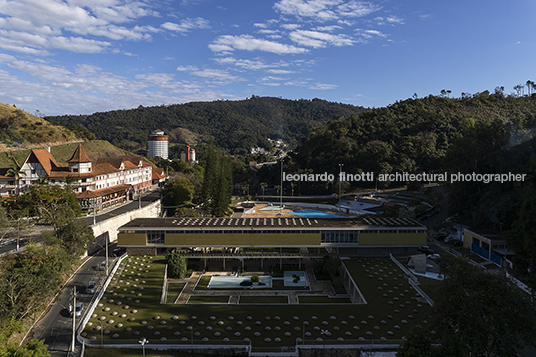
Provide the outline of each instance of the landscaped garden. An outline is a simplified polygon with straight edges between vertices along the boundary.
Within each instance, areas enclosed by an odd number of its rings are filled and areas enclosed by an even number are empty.
[[[305,343],[369,343],[371,339],[378,341],[398,340],[405,336],[414,323],[426,323],[429,307],[408,283],[401,270],[388,258],[366,258],[344,261],[364,296],[368,304],[350,304],[342,299],[331,305],[324,295],[318,295],[319,300],[315,302],[314,295],[300,297],[300,301],[310,301],[323,304],[321,309],[313,309],[309,304],[280,304],[288,296],[259,296],[251,297],[241,296],[241,302],[247,301],[251,304],[227,304],[230,295],[208,296],[191,296],[197,304],[171,304],[161,304],[165,260],[160,257],[128,257],[122,263],[104,295],[93,312],[81,335],[97,346],[100,342],[131,343],[145,336],[153,344],[179,343],[194,344],[251,344],[255,347],[283,347],[293,345],[305,338]],[[267,304],[274,303],[273,307],[261,310],[256,303]],[[171,296],[175,295],[178,289],[174,288]],[[329,335],[322,334],[322,330],[329,331]]]

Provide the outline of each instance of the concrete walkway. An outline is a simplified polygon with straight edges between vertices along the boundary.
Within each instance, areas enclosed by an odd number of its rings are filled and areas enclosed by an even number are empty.
[[[180,304],[186,304],[190,297],[198,295],[209,296],[230,296],[229,304],[238,304],[240,296],[288,296],[289,304],[298,304],[298,295],[326,295],[333,296],[335,295],[329,282],[318,282],[314,277],[312,265],[307,263],[306,269],[310,290],[299,290],[245,290],[193,290],[202,275],[227,275],[229,272],[213,272],[203,273],[199,271],[194,272],[189,279],[175,280],[177,282],[185,282],[187,283],[179,297],[175,303]]]

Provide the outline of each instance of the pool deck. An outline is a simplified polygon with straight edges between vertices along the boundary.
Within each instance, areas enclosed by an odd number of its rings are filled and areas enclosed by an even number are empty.
[[[313,274],[312,266],[307,266],[308,282],[309,282],[310,290],[300,290],[296,291],[292,290],[281,290],[277,291],[273,290],[251,290],[247,289],[236,291],[238,290],[201,290],[195,291],[194,287],[198,280],[203,275],[224,275],[229,272],[209,272],[203,273],[199,271],[194,272],[189,279],[173,280],[174,281],[187,283],[175,304],[186,304],[191,295],[216,296],[231,296],[229,304],[237,304],[238,302],[239,296],[264,296],[289,295],[289,304],[298,304],[298,300],[297,295],[324,295],[335,296],[330,284],[327,282],[317,282]]]
[[[264,204],[260,204],[254,206],[255,212],[251,213],[244,214],[241,212],[237,212],[233,213],[233,218],[238,218],[242,217],[251,218],[275,218],[279,217],[280,210],[260,210],[263,208],[271,206]],[[334,214],[340,215],[346,217],[352,217],[352,215],[341,212],[335,212],[320,208],[311,207],[289,206],[285,206],[282,212],[284,217],[304,218],[302,216],[293,214],[290,212],[306,209],[313,209],[324,212]]]

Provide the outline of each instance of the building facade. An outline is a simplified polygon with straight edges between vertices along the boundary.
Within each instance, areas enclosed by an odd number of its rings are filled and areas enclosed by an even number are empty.
[[[129,192],[134,193],[146,189],[153,184],[153,165],[138,156],[126,156],[114,158],[105,158],[93,160],[89,157],[80,143],[68,161],[68,167],[60,166],[51,153],[49,148],[31,150],[21,168],[22,174],[18,183],[10,177],[8,188],[1,191],[2,195],[12,194],[19,184],[21,192],[28,191],[30,186],[40,179],[46,179],[49,184],[65,186],[70,185],[73,189],[83,209],[101,208],[127,200]],[[159,180],[166,178],[161,168],[157,175]]]
[[[194,149],[187,145],[184,150],[181,151],[180,159],[184,162],[188,162],[192,161],[195,162],[196,160],[196,156],[195,149]]]
[[[160,157],[164,159],[168,159],[168,136],[164,135],[164,131],[156,130],[149,135],[148,140],[148,157],[151,158],[156,157]]]
[[[335,219],[287,218],[148,218],[134,220],[119,228],[118,233],[118,246],[129,248],[151,248],[155,251],[164,248],[186,248],[190,249],[223,248],[234,250],[247,247],[270,248],[331,248],[342,254],[355,255],[359,254],[358,247],[361,251],[368,250],[383,255],[395,248],[416,248],[426,243],[427,231],[426,227],[411,219],[389,218],[339,218]]]

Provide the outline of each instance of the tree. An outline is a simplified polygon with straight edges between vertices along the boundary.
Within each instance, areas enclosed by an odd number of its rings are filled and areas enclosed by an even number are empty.
[[[183,177],[179,177],[174,180],[168,180],[165,185],[162,191],[163,201],[163,206],[179,206],[192,201],[194,194],[195,189],[191,181]]]
[[[453,265],[447,268],[445,272],[447,277],[438,289],[430,325],[433,326],[435,342],[440,343],[440,355],[447,356],[518,356],[515,350],[536,342],[536,311],[527,296],[522,295],[522,292],[502,275],[483,272],[462,259],[458,259]]]
[[[437,352],[432,347],[431,340],[429,332],[424,330],[420,325],[418,325],[411,329],[407,337],[407,339],[399,348],[396,355],[398,357],[429,357],[436,356]]]
[[[186,259],[177,253],[175,252],[171,252],[166,255],[166,263],[168,266],[168,277],[171,278],[182,279],[186,277],[187,272],[187,268]]]
[[[57,230],[56,235],[62,245],[70,258],[71,263],[79,259],[80,256],[86,251],[89,244],[94,242],[95,240],[94,234],[92,229],[85,220],[72,220]]]
[[[265,190],[268,186],[268,184],[266,182],[261,182],[260,184],[260,188],[261,188],[263,192],[263,197],[264,195]]]
[[[20,179],[25,175],[24,171],[22,171],[20,166],[18,164],[14,164],[16,165],[9,169],[8,169],[5,176],[9,177],[13,177],[13,178],[17,183],[17,193],[16,191],[17,196],[20,195]]]

